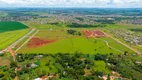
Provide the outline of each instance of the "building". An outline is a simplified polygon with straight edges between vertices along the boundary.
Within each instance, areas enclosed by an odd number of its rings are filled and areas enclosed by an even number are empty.
[[[4,54],[4,52],[2,51],[0,51],[0,55]]]

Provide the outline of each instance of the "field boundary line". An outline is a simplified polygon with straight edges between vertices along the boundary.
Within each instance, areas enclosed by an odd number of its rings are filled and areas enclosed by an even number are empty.
[[[19,50],[29,41],[40,31],[38,30],[27,40],[17,49],[14,51],[17,52]]]
[[[136,53],[141,55],[142,53],[135,49],[131,47],[126,44],[115,38],[109,34],[108,34],[105,32],[101,30],[99,31],[101,31],[107,35],[109,37],[121,44],[131,50],[135,52]]]

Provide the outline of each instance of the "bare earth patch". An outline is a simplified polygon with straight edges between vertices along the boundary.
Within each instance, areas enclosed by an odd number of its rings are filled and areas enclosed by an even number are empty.
[[[57,41],[55,40],[42,40],[38,38],[32,38],[28,44],[29,49],[30,48],[43,46],[50,43]]]
[[[106,33],[104,33],[99,30],[83,30],[83,32],[86,38],[91,37],[98,38],[107,36],[104,34]]]

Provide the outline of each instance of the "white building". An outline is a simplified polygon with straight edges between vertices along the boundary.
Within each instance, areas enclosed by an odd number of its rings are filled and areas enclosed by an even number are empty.
[[[36,80],[42,80],[39,78],[35,78],[37,79],[33,79]]]
[[[2,51],[0,51],[0,55],[3,54],[5,53]]]

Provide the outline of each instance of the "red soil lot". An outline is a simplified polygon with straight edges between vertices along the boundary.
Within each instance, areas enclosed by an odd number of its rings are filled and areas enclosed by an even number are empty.
[[[86,38],[91,37],[97,38],[106,36],[104,33],[99,30],[83,30],[83,32]]]
[[[38,47],[51,43],[57,41],[55,40],[42,40],[38,38],[32,38],[28,44],[28,46],[29,48]]]

